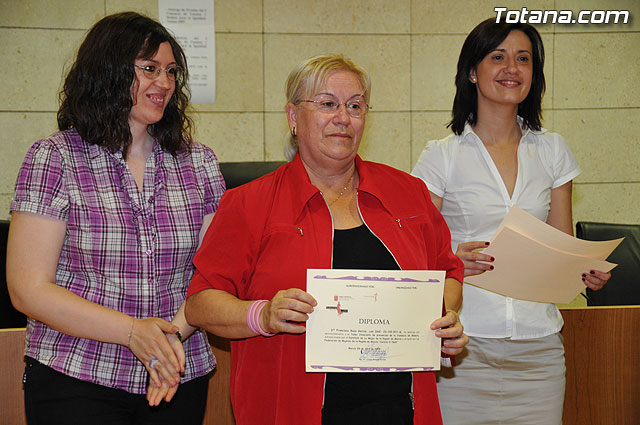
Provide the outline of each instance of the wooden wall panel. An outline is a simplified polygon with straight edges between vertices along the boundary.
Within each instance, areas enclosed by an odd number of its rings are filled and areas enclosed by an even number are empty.
[[[591,307],[575,309],[565,309],[561,311],[565,321],[563,332],[567,370],[566,375],[567,383],[563,419],[563,425],[640,425],[640,307]]]
[[[231,360],[229,340],[209,334],[209,341],[217,361],[217,366],[209,381],[208,400],[203,425],[235,425],[235,421],[232,410],[230,398],[229,385]]]
[[[22,378],[24,371],[24,361],[25,329],[0,329],[0,424],[5,425],[26,425],[26,420],[24,412],[24,400],[22,382]]]

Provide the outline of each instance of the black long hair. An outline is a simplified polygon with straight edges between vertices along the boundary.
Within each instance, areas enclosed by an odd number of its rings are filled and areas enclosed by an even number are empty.
[[[146,16],[133,12],[124,12],[107,16],[99,21],[89,30],[65,79],[63,88],[59,94],[60,106],[57,116],[59,130],[75,129],[87,143],[100,145],[113,152],[122,149],[124,156],[132,140],[128,119],[133,104],[132,91],[136,77],[133,64],[137,58],[150,59],[155,55],[161,43],[166,42],[170,44],[176,62],[183,70],[182,77],[176,80],[174,93],[166,106],[163,117],[160,121],[149,126],[148,131],[164,149],[174,155],[180,151],[189,149],[191,141],[192,121],[187,113],[190,96],[186,59],[182,49],[172,35],[158,22]]]
[[[532,45],[532,55],[533,71],[531,88],[526,98],[518,106],[518,115],[522,117],[526,126],[533,130],[540,130],[542,113],[541,109],[542,99],[545,89],[545,80],[543,70],[545,57],[543,43],[537,30],[531,25],[524,23],[508,23],[504,22],[496,23],[493,17],[482,22],[473,29],[466,39],[461,50],[457,66],[457,72],[455,80],[456,92],[453,105],[452,118],[449,124],[455,134],[459,135],[463,132],[466,122],[473,126],[477,121],[477,107],[478,103],[476,85],[469,81],[470,74],[484,58],[488,54],[500,45],[508,36],[511,31],[518,30],[526,34]]]

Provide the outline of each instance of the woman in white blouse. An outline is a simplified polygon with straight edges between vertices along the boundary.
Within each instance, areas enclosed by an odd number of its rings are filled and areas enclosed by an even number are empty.
[[[544,49],[539,33],[531,25],[499,23],[491,18],[478,25],[466,39],[459,57],[456,79],[456,92],[450,125],[454,133],[445,139],[428,142],[412,173],[427,182],[433,202],[441,211],[451,230],[453,248],[464,262],[466,277],[493,270],[493,257],[474,251],[485,246],[513,204],[562,231],[572,235],[571,191],[573,179],[581,172],[574,157],[560,135],[546,132],[541,126],[541,101],[545,86],[543,71]],[[560,330],[564,321],[555,305],[520,300],[502,296],[470,285],[464,285],[461,320],[470,339],[466,352],[458,358],[458,366],[439,375],[438,391],[445,425],[505,423],[514,424],[561,424],[565,382],[564,350]],[[586,286],[596,290],[605,284],[611,274],[589,269],[581,277]]]

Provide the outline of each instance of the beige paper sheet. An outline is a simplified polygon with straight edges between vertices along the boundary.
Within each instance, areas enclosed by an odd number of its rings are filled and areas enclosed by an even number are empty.
[[[610,254],[619,244],[624,238],[606,241],[591,241],[578,239],[559,230],[538,219],[517,206],[513,206],[509,212],[505,217],[494,235],[494,239],[504,227],[508,227],[553,249],[577,255],[605,260]]]
[[[514,205],[492,239],[491,245],[482,252],[493,256],[495,269],[479,275],[465,278],[465,282],[509,297],[531,301],[555,303],[569,303],[585,288],[581,274],[593,270],[609,271],[617,265],[604,261],[623,239],[598,242],[580,240],[568,235],[539,220]]]

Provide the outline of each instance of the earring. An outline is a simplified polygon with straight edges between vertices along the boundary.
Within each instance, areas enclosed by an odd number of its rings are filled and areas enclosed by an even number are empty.
[[[297,131],[296,133],[296,128],[294,125],[291,130],[291,135],[294,137],[296,137],[297,133],[296,135]]]
[[[477,78],[474,76],[471,77],[471,82],[475,84],[477,82]]]

